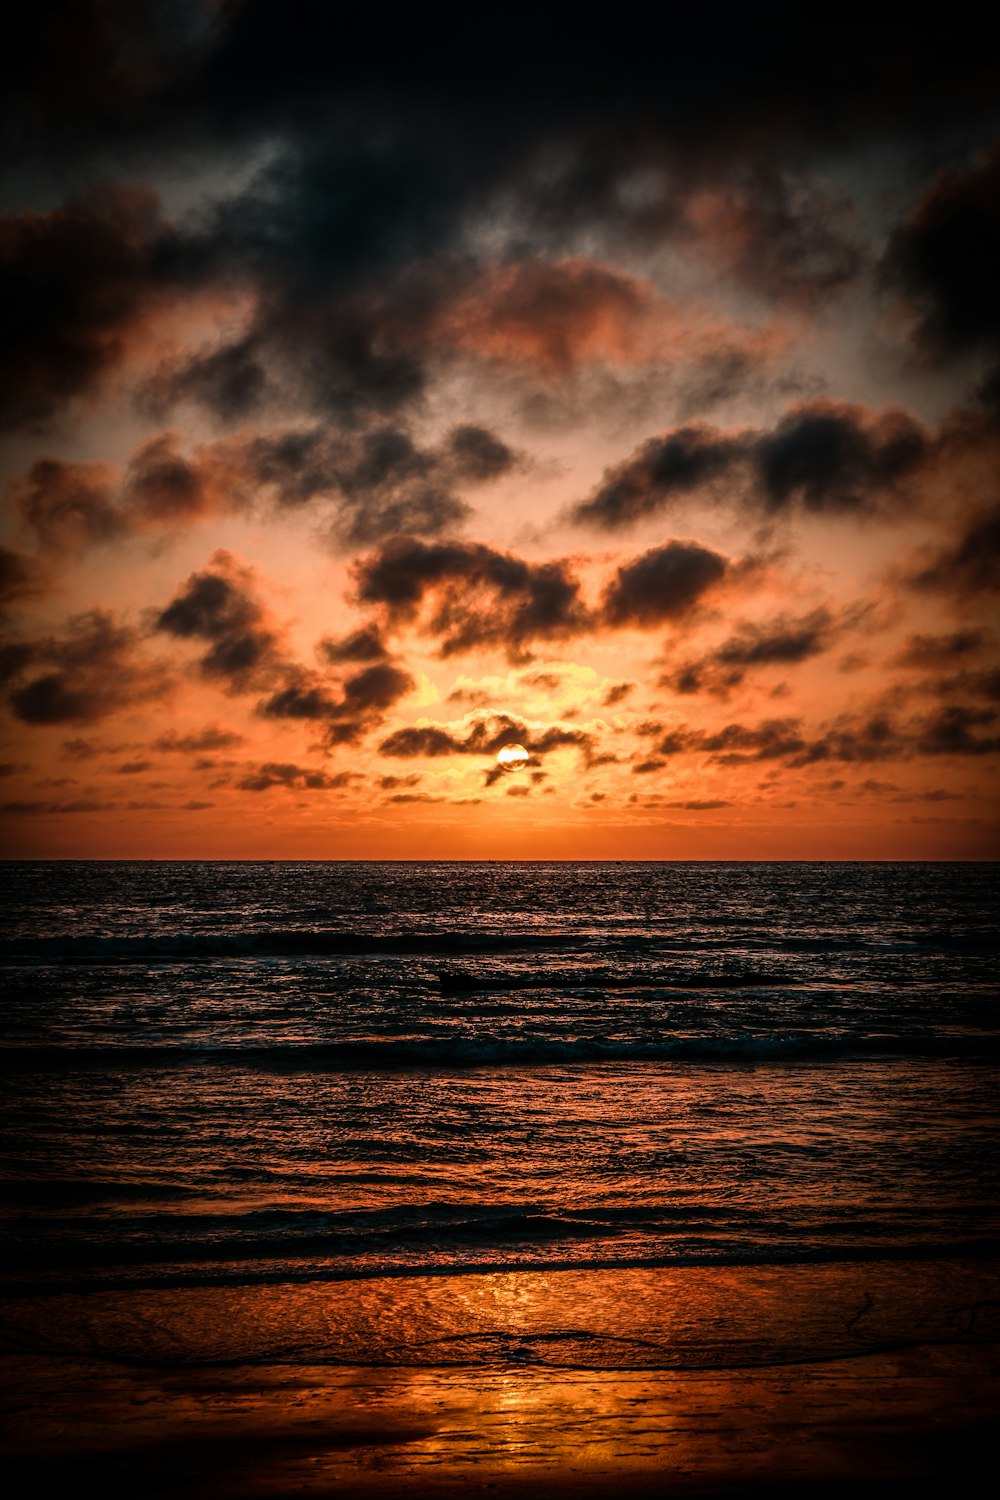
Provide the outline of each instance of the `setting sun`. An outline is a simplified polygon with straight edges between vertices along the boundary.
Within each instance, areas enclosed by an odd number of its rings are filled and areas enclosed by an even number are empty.
[[[504,747],[499,751],[496,758],[499,765],[507,769],[513,769],[526,764],[531,757],[523,745],[515,743]]]

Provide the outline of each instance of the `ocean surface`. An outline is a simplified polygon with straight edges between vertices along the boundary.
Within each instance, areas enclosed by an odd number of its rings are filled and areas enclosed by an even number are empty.
[[[629,1272],[631,1320],[638,1277],[701,1267],[800,1267],[987,1260],[1000,1249],[1000,1015],[996,953],[997,866],[984,864],[468,863],[10,863],[3,866],[0,1178],[3,1289],[8,1298],[217,1291],[216,1330],[254,1287],[353,1284],[408,1278],[497,1276],[514,1271]]]

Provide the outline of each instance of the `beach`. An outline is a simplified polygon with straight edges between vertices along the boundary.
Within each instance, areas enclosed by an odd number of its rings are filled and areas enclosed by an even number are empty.
[[[331,1365],[304,1362],[156,1363],[169,1331],[157,1325],[163,1309],[130,1309],[134,1319],[151,1317],[150,1362],[14,1353],[3,1354],[6,1469],[14,1497],[56,1493],[265,1500],[291,1495],[448,1497],[482,1492],[496,1497],[646,1494],[706,1495],[938,1493],[947,1484],[969,1487],[989,1470],[1000,1390],[1000,1351],[995,1340],[1000,1277],[993,1267],[921,1267],[911,1291],[936,1285],[960,1301],[915,1315],[921,1326],[893,1348],[878,1348],[885,1321],[864,1338],[842,1298],[849,1286],[841,1277],[828,1313],[844,1322],[844,1351],[837,1357],[703,1369],[566,1368],[581,1357],[549,1330],[533,1330],[530,1289],[507,1281],[507,1329],[492,1329],[492,1352],[484,1356],[482,1328],[466,1330],[481,1350],[476,1363]],[[763,1280],[728,1274],[720,1305],[722,1315],[743,1300],[779,1297],[783,1282],[794,1304],[797,1277],[775,1271]],[[704,1296],[718,1273],[701,1273],[694,1288],[677,1272],[649,1310],[654,1328],[665,1316],[692,1323],[688,1291]],[[419,1292],[422,1309],[455,1296],[446,1279]],[[577,1307],[577,1322],[601,1327],[600,1304]],[[479,1311],[496,1313],[499,1289],[484,1287]],[[111,1337],[114,1311],[109,1305],[90,1312]],[[585,1294],[587,1277],[577,1275],[566,1297]],[[280,1294],[257,1290],[257,1301],[281,1306]],[[858,1292],[875,1268],[865,1265],[853,1280]],[[397,1323],[408,1300],[405,1288],[394,1298]],[[313,1304],[322,1303],[329,1289],[312,1289]],[[340,1312],[350,1306],[349,1290],[341,1287]],[[714,1358],[707,1326],[703,1358]]]
[[[992,957],[995,874],[987,866],[230,865],[104,865],[98,896],[88,865],[8,867],[0,1203],[4,1448],[14,1493],[276,1498],[283,1495],[868,1494],[970,1485],[987,1458],[1000,1351],[996,985]]]
[[[926,1494],[986,1471],[1000,1392],[1000,1268],[987,1263],[852,1266],[527,1273],[233,1289],[61,1295],[14,1304],[4,1332],[5,1448],[14,1495],[80,1493],[275,1500],[284,1495],[391,1496],[651,1494],[710,1495],[881,1493],[888,1483]],[[262,1352],[252,1364],[237,1354],[250,1337]],[[25,1346],[91,1352],[22,1353]]]

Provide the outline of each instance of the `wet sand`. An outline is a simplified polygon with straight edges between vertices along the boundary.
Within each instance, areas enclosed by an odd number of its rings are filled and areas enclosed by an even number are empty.
[[[0,1351],[6,1490],[17,1499],[41,1495],[266,1500],[287,1496],[390,1497],[633,1495],[844,1495],[972,1493],[989,1471],[1000,1403],[1000,1269],[990,1262],[944,1261],[789,1266],[542,1271],[259,1286],[139,1288],[14,1297],[6,1305]]]
[[[934,1346],[893,1353],[751,1370],[676,1372],[342,1368],[294,1366],[188,1370],[142,1369],[54,1357],[8,1355],[3,1359],[6,1492],[15,1497],[54,1495],[189,1497],[193,1500],[274,1500],[282,1496],[440,1497],[482,1493],[495,1497],[601,1495],[841,1495],[938,1493],[944,1485],[966,1494],[990,1473],[1000,1394],[1000,1353],[995,1346]]]

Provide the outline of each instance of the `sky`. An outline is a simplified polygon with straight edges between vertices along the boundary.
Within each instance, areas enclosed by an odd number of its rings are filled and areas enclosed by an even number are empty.
[[[4,852],[20,858],[296,858],[913,859],[997,857],[1000,690],[996,596],[1000,580],[1000,72],[958,9],[902,29],[872,8],[661,8],[618,5],[597,23],[566,7],[344,7],[293,0],[39,0],[14,6],[2,64],[0,216],[1,796]]]

